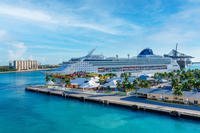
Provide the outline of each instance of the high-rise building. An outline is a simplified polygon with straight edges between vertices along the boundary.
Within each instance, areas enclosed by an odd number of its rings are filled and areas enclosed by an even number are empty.
[[[38,62],[35,60],[14,60],[13,62],[13,66],[17,71],[26,70],[37,70],[38,68]]]

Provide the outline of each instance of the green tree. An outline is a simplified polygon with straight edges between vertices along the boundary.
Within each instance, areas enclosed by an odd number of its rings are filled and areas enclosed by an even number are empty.
[[[179,83],[179,79],[175,78],[172,78],[171,82],[172,86],[172,88],[173,88],[177,87]]]
[[[142,88],[149,88],[150,87],[150,83],[148,81],[144,80],[139,80],[139,82],[138,86]]]
[[[190,87],[190,92],[195,86],[195,80],[192,76],[189,80],[188,78],[188,82],[186,83],[188,83]]]
[[[183,95],[182,86],[183,85],[178,84],[180,85],[175,86],[173,89],[173,94],[177,96],[182,96]]]
[[[50,81],[52,79],[51,75],[46,75],[45,79],[46,81]]]
[[[64,78],[66,86],[70,85],[71,83],[69,78],[65,78],[65,80]]]
[[[119,82],[118,80],[116,85],[118,89],[121,89],[122,87],[122,83],[121,85],[120,80]]]
[[[195,89],[199,89],[200,87],[200,80],[196,80],[194,86]]]

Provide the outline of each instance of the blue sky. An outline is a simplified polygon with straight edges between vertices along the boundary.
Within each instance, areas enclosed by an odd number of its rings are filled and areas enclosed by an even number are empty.
[[[117,54],[121,57],[126,57],[128,53],[132,56],[136,55],[144,48],[152,48],[155,54],[162,55],[169,52],[179,42],[179,50],[195,57],[194,61],[200,61],[200,0],[41,0],[4,0],[0,2],[0,65],[7,65],[9,60],[20,59],[35,59],[44,64],[55,64],[69,59],[70,58],[84,55],[93,48],[97,47],[96,53],[108,56],[114,56]]]

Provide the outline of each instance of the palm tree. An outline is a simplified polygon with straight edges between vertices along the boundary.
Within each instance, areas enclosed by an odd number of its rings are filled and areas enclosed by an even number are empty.
[[[127,92],[131,90],[131,83],[129,82],[128,81],[125,85],[125,92]]]
[[[180,85],[178,85],[174,88],[173,89],[173,94],[177,96],[182,96],[183,95],[182,86],[183,85],[178,84]]]
[[[150,84],[148,81],[144,80],[139,80],[139,82],[138,86],[142,88],[149,88]]]
[[[169,72],[168,75],[169,80],[170,78],[174,77],[175,73],[173,72]]]
[[[195,89],[199,89],[200,87],[200,80],[196,80],[194,87]]]
[[[195,87],[195,80],[192,76],[189,80],[188,78],[188,83],[190,87],[190,91],[191,90]]]
[[[54,83],[56,80],[57,79],[53,76],[51,76],[51,79]]]
[[[114,73],[108,73],[103,76],[106,76],[108,77],[111,78],[118,76]]]
[[[130,90],[133,91],[131,90],[136,90],[136,86],[135,82],[132,82],[131,86],[130,84]]]
[[[179,82],[180,81],[176,78],[172,78],[171,82],[172,86],[172,88],[174,88],[178,86]]]
[[[182,85],[182,90],[187,91],[191,91],[192,89],[189,83],[186,81],[187,82],[183,82]]]
[[[122,87],[122,83],[121,85],[120,81],[117,81],[117,85],[116,83],[117,89],[121,89]]]
[[[166,72],[163,73],[163,78],[167,79],[166,78],[168,77],[168,73]]]
[[[132,83],[136,90],[139,89],[139,79],[136,79],[132,82],[134,83]]]
[[[49,81],[53,78],[52,77],[51,75],[46,75],[45,79],[47,80],[45,81]]]
[[[104,84],[105,83],[107,78],[106,75],[101,75],[99,80],[100,84]]]
[[[69,86],[71,83],[69,78],[65,78],[65,80],[64,78],[66,86]]]

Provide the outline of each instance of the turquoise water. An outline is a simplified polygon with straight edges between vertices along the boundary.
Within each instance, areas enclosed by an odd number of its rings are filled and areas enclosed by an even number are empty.
[[[32,84],[42,84],[44,81],[44,75],[40,72],[29,72],[25,73],[20,73],[0,74],[0,133],[69,133],[78,133],[82,132],[87,133],[133,133],[161,133],[189,133],[187,132],[195,133],[200,133],[200,127],[199,122],[191,121],[192,120],[177,119],[166,116],[145,112],[139,111],[133,111],[109,106],[105,106],[97,104],[87,103],[83,103],[76,100],[66,100],[60,97],[46,95],[37,93],[27,92],[24,91],[24,86]]]
[[[187,70],[188,69],[192,70],[196,69],[200,69],[200,64],[195,64],[188,66]]]

